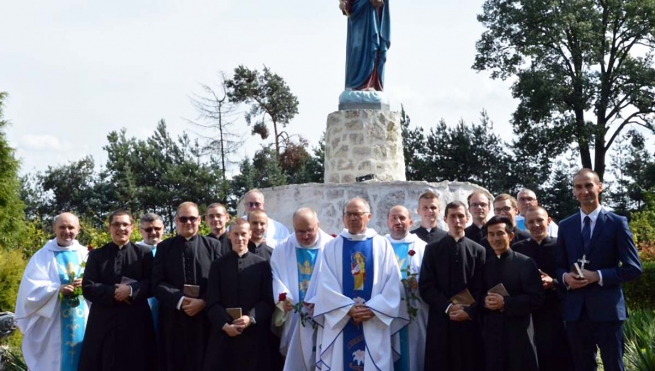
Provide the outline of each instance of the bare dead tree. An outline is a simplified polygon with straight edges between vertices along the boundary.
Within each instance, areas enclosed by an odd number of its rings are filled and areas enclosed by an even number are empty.
[[[200,84],[202,92],[194,95],[189,99],[199,115],[193,120],[186,120],[200,130],[199,137],[203,139],[202,148],[203,154],[216,155],[220,159],[223,180],[226,180],[227,167],[236,165],[239,161],[231,161],[230,156],[237,151],[244,143],[244,134],[237,131],[236,124],[240,114],[237,104],[231,103],[227,97],[227,91],[225,85],[226,78],[224,72],[219,72],[219,81],[217,89],[205,84]]]

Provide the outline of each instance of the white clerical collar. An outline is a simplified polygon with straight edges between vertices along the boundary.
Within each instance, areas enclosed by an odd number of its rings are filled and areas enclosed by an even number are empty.
[[[251,240],[251,242],[256,246],[254,247],[259,247],[260,245],[264,243],[264,241],[258,242],[258,243]]]
[[[589,214],[585,214],[581,208],[580,211],[580,216],[582,224],[584,224],[584,220],[587,215],[591,220],[592,224],[596,221],[602,208],[603,207],[599,204],[597,208],[590,213]]]
[[[417,235],[412,233],[408,233],[403,239],[397,240],[393,238],[390,234],[385,235],[386,239],[387,237],[391,243],[413,243],[417,241],[419,239]]]
[[[422,227],[429,233],[434,230],[438,228],[438,225],[433,227],[427,228],[429,227]]]
[[[358,241],[367,240],[365,239],[371,238],[376,235],[378,235],[376,231],[370,228],[367,228],[365,232],[361,234],[353,234],[349,233],[347,229],[342,230],[341,234],[339,235],[343,237],[351,240]]]
[[[130,243],[129,242],[123,245],[117,245],[119,250],[121,250],[126,246]]]
[[[463,235],[460,237],[456,237],[449,234],[450,237],[454,239],[456,243],[460,242],[461,240],[465,238],[465,235]]]
[[[71,244],[68,246],[62,246],[58,245],[56,238],[54,238],[50,240],[43,246],[48,249],[48,250],[55,251],[73,251],[78,250],[81,246],[77,240],[73,240]]]

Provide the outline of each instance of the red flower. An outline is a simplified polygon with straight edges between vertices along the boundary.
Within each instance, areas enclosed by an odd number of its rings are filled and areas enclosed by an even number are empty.
[[[416,252],[413,250],[409,250],[408,255],[410,256],[414,256]]]
[[[94,248],[92,245],[88,245],[87,249],[88,249],[89,252],[95,249]]]
[[[283,293],[280,293],[278,297],[278,301],[280,301],[281,302],[286,300],[287,296],[286,292],[281,292]]]

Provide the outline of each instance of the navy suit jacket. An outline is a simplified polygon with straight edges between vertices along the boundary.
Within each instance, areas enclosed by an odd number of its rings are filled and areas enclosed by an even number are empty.
[[[603,286],[593,283],[579,289],[571,289],[567,291],[564,300],[564,320],[569,321],[577,321],[585,307],[588,318],[592,321],[624,321],[627,317],[627,311],[621,284],[639,277],[642,271],[642,266],[626,218],[601,209],[592,234],[589,251],[586,255],[587,264],[584,269],[598,271],[602,274]],[[570,272],[573,264],[583,257],[584,251],[582,236],[582,226],[580,214],[576,213],[561,222],[558,237],[558,261],[557,278],[561,279],[563,273]]]

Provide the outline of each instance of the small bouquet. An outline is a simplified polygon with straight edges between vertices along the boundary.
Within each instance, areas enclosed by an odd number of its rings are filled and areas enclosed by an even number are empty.
[[[317,324],[312,320],[312,316],[307,311],[305,307],[303,302],[299,302],[292,305],[294,313],[298,313],[302,326],[305,328],[308,322],[311,325],[313,329],[316,329]],[[278,302],[282,303],[288,300],[286,292],[281,292],[278,297]]]
[[[406,296],[405,294],[406,299],[407,311],[411,321],[413,321],[416,317],[418,313],[418,306],[414,306],[413,303],[417,303],[422,302],[420,298],[416,293],[416,289],[412,289],[409,285],[413,282],[417,282],[418,273],[413,269],[412,260],[411,258],[416,254],[415,250],[408,250],[409,261],[406,267],[401,271],[406,275],[401,281],[405,290]]]
[[[68,295],[63,295],[60,291],[59,298],[62,303],[65,303],[72,307],[76,307],[80,305],[80,296],[82,296],[82,287],[79,286],[74,288],[72,294]],[[79,267],[79,273],[75,272],[78,270],[71,264],[68,265],[66,270],[67,272],[68,280],[67,284],[73,284],[75,280],[83,278],[83,270],[87,263],[82,262]]]

